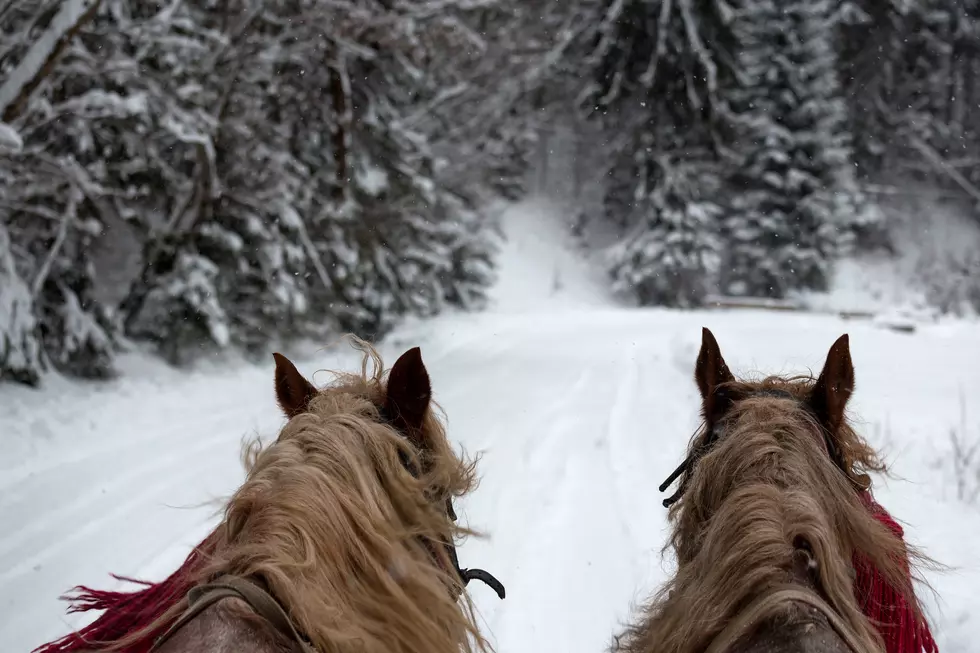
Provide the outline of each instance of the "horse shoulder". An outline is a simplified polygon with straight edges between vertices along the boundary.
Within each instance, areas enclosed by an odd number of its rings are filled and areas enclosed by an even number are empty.
[[[160,647],[153,653],[292,653],[293,649],[270,631],[254,614],[250,607],[242,600],[235,598],[226,598],[205,610],[178,630]]]

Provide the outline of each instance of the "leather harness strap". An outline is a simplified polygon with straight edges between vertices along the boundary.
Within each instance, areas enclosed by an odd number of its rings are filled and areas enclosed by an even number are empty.
[[[189,607],[172,625],[168,630],[155,641],[148,653],[156,651],[179,630],[206,610],[226,598],[235,598],[243,600],[260,616],[266,620],[297,647],[301,653],[315,653],[315,651],[299,633],[282,607],[269,593],[251,581],[238,576],[226,575],[211,583],[195,587],[188,592]]]
[[[772,607],[782,602],[793,601],[804,603],[815,608],[825,616],[831,626],[853,653],[882,653],[879,649],[865,644],[850,627],[825,601],[815,594],[792,585],[785,585],[778,587],[773,591],[758,598],[753,602],[726,626],[705,651],[705,653],[728,653],[741,637],[760,622]]]

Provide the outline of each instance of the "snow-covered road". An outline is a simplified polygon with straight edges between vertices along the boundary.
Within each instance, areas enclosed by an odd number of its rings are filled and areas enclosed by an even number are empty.
[[[932,326],[912,336],[824,317],[759,313],[689,313],[616,309],[583,302],[442,318],[403,329],[381,349],[389,363],[408,346],[420,344],[432,377],[436,399],[447,413],[450,437],[472,453],[482,452],[482,486],[457,508],[461,518],[491,537],[467,542],[459,551],[462,565],[488,568],[504,582],[509,593],[503,602],[479,583],[470,587],[498,653],[600,653],[634,602],[652,591],[671,569],[659,553],[665,538],[665,514],[657,486],[677,464],[697,419],[697,395],[691,376],[703,325],[711,327],[735,373],[817,371],[833,339],[849,331],[858,380],[852,411],[864,432],[884,447],[901,478],[879,488],[879,499],[908,525],[908,537],[955,570],[929,577],[940,597],[926,596],[942,653],[975,653],[980,634],[976,587],[980,586],[980,509],[956,499],[949,429],[980,440],[980,330],[967,324]],[[108,572],[155,578],[166,576],[212,525],[215,501],[241,481],[240,439],[255,432],[272,437],[282,421],[273,402],[271,356],[266,365],[181,373],[138,359],[126,361],[127,377],[111,384],[82,386],[55,381],[43,394],[6,386],[0,390],[0,651],[23,653],[89,618],[66,614],[57,596],[75,583],[112,587]],[[356,364],[350,353],[335,350],[297,364],[304,373]]]

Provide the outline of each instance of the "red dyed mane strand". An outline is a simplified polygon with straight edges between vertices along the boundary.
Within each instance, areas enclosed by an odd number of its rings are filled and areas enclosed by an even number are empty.
[[[166,579],[156,584],[113,574],[116,579],[142,585],[144,588],[128,592],[97,590],[82,586],[73,587],[74,596],[68,595],[60,597],[72,604],[67,613],[101,610],[105,611],[92,624],[52,642],[37,647],[31,653],[69,653],[105,650],[126,636],[148,626],[158,619],[172,606],[183,600],[193,585],[192,578],[213,551],[215,533],[213,532],[190,553],[181,566]],[[156,638],[167,628],[173,620],[169,620],[151,631],[147,631],[139,641],[125,648],[123,653],[147,653]]]
[[[864,615],[874,624],[884,640],[887,653],[938,653],[938,648],[925,621],[917,619],[914,611],[902,595],[884,579],[870,561],[856,553],[853,560],[856,573],[855,594]],[[900,539],[904,539],[904,530],[873,498],[869,492],[861,492],[861,499],[878,521],[886,526]],[[905,572],[910,574],[908,560],[904,560]]]

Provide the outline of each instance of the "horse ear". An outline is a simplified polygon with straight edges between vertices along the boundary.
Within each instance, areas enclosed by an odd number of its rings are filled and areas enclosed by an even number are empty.
[[[422,360],[420,348],[416,347],[405,352],[394,364],[388,378],[385,403],[385,409],[396,428],[403,431],[405,435],[414,441],[422,426],[431,398],[431,389],[429,376]]]
[[[291,418],[298,414],[306,411],[309,403],[318,393],[317,389],[306,378],[301,375],[292,362],[277,352],[272,355],[276,363],[275,378],[275,386],[277,401],[287,418]]]
[[[701,348],[697,360],[695,368],[695,379],[701,394],[704,416],[707,421],[712,422],[726,411],[731,400],[727,393],[719,392],[719,386],[735,380],[722,356],[718,343],[709,329],[703,327]]]
[[[830,434],[836,434],[843,421],[846,404],[853,391],[855,379],[853,366],[849,348],[849,336],[844,333],[832,346],[829,352],[823,369],[811,391],[808,402],[814,413]]]

